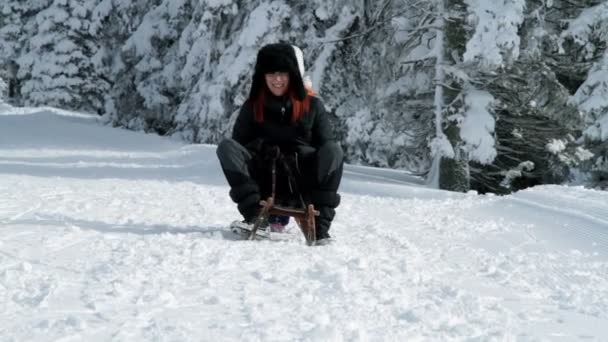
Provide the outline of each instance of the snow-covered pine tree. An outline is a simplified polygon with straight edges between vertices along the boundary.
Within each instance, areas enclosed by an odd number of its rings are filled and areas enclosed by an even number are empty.
[[[24,89],[23,99],[30,103],[41,103],[88,110],[103,110],[113,124],[179,136],[190,141],[215,143],[229,132],[237,110],[247,95],[256,52],[264,44],[281,40],[298,44],[305,52],[307,70],[335,122],[349,162],[408,169],[419,173],[429,168],[431,149],[445,156],[461,156],[455,168],[442,168],[465,182],[450,181],[446,188],[466,190],[468,163],[475,190],[505,192],[538,183],[559,182],[588,154],[576,144],[577,130],[586,129],[589,149],[595,153],[592,167],[602,167],[605,140],[592,140],[604,134],[603,93],[605,37],[602,2],[590,0],[525,0],[509,0],[494,2],[475,0],[442,0],[445,10],[438,10],[439,1],[336,1],[312,0],[307,2],[223,0],[124,0],[59,0],[25,1],[9,0],[0,4],[0,42],[7,47],[0,52],[0,63],[19,61],[13,89]],[[584,128],[575,107],[582,110],[587,124]],[[445,19],[445,30],[437,30],[438,19]],[[41,98],[54,92],[65,99]],[[441,63],[436,63],[440,47],[444,46]],[[441,99],[439,107],[434,105],[435,94]]]
[[[475,187],[485,192],[505,193],[539,184],[560,183],[566,180],[568,175],[568,165],[560,159],[567,146],[569,150],[577,133],[566,124],[566,119],[577,112],[566,103],[568,94],[547,65],[522,59],[510,67],[507,72],[496,75],[484,81],[487,88],[495,96],[500,105],[497,109],[496,134],[498,155],[492,164],[476,166],[475,179]],[[563,114],[564,121],[558,121],[559,114]],[[564,148],[555,148],[562,144]]]
[[[432,103],[427,102],[432,75],[428,70],[417,71],[413,64],[386,63],[394,58],[401,56],[407,34],[402,28],[409,8],[391,1],[354,3],[344,0],[330,3],[319,0],[301,3],[250,1],[194,1],[184,2],[95,0],[87,33],[96,38],[97,50],[89,59],[101,78],[111,85],[110,91],[102,91],[105,111],[109,120],[116,125],[178,135],[192,141],[215,143],[229,131],[234,112],[242,104],[247,92],[257,50],[262,44],[284,40],[298,44],[305,51],[306,63],[314,82],[314,87],[322,96],[330,112],[337,115],[336,126],[346,141],[346,126],[356,114],[367,112],[373,116],[365,121],[374,123],[371,127],[349,136],[359,147],[345,146],[351,159],[378,166],[402,167],[419,171],[427,167],[427,132],[432,121],[425,118]],[[186,23],[187,16],[176,17],[171,10],[179,7],[190,4],[190,20]],[[157,30],[149,24],[157,21],[169,30]],[[151,46],[151,50],[136,50],[139,44]],[[161,61],[162,68],[151,67],[153,60]],[[385,44],[385,35],[391,36],[391,44]],[[404,99],[403,92],[414,95]],[[141,40],[130,39],[136,33]],[[361,159],[353,151],[361,151]],[[176,98],[166,93],[180,94]],[[32,39],[35,31],[25,41]]]
[[[48,6],[52,0],[7,0],[0,3],[0,69],[5,80],[8,86],[7,93],[7,97],[14,103],[19,104],[21,100],[20,94],[21,80],[18,76],[19,65],[17,62],[18,58],[26,52],[26,44],[35,29],[35,17],[38,12]]]
[[[537,184],[560,183],[568,179],[572,168],[588,157],[588,153],[575,143],[582,123],[576,109],[568,103],[568,91],[572,91],[572,85],[579,83],[580,71],[574,72],[576,63],[572,59],[577,53],[565,55],[558,52],[558,43],[563,24],[562,20],[573,2],[564,2],[556,5],[552,2],[530,0],[526,2],[525,19],[520,27],[519,37],[521,48],[517,60],[494,73],[483,75],[484,88],[491,92],[498,101],[496,129],[498,145],[498,155],[492,165],[474,166],[474,186],[482,190],[503,193]]]
[[[89,28],[89,33],[95,37],[98,47],[96,54],[92,56],[91,61],[98,71],[110,85],[110,89],[103,93],[104,99],[104,107],[103,111],[107,120],[115,125],[140,129],[140,127],[130,125],[130,119],[136,116],[141,106],[132,75],[132,70],[123,59],[121,50],[125,43],[139,25],[147,12],[161,0],[152,1],[146,0],[125,0],[121,1],[111,0],[99,0],[93,9],[91,17],[92,22]],[[122,113],[118,113],[117,107],[121,107]]]
[[[134,129],[142,129],[164,135],[174,130],[175,125],[174,118],[177,107],[182,102],[184,90],[180,83],[180,66],[182,62],[178,57],[178,46],[181,32],[191,19],[192,8],[190,0],[166,1],[152,2],[133,1],[125,8],[125,4],[114,5],[140,14],[141,20],[130,17],[116,17],[117,13],[109,13],[109,20],[121,22],[130,21],[136,25],[129,25],[135,28],[123,42],[113,68],[115,77],[111,103],[114,105],[108,107],[113,122]]]
[[[88,32],[90,21],[91,10],[95,5],[94,1],[78,0],[55,0],[47,7],[38,12],[35,17],[34,29],[24,48],[27,52],[17,59],[19,66],[18,77],[22,80],[21,93],[24,99],[24,104],[31,105],[47,105],[93,112],[100,111],[103,107],[103,98],[100,94],[107,90],[108,85],[98,73],[91,61],[91,57],[96,53],[97,47],[95,40]]]
[[[437,0],[436,11],[437,15],[435,44],[436,66],[435,80],[436,84],[435,96],[436,134],[434,143],[443,147],[437,150],[435,158],[440,158],[438,162],[438,185],[440,189],[464,192],[470,190],[469,161],[467,151],[465,150],[460,127],[465,111],[463,86],[466,81],[462,70],[456,67],[465,51],[466,35],[464,25],[465,3],[461,0]]]
[[[567,92],[552,69],[546,54],[546,49],[552,38],[546,25],[545,14],[547,3],[543,1],[537,4],[516,0],[495,3],[468,0],[470,7],[480,19],[476,32],[478,39],[472,39],[469,43],[465,60],[477,56],[482,62],[476,77],[480,88],[490,92],[495,99],[496,122],[495,127],[497,155],[492,163],[472,163],[473,187],[479,190],[503,193],[541,183],[558,183],[567,179],[569,162],[565,159],[572,161],[572,142],[580,123],[573,108],[567,105]]]
[[[430,49],[423,44],[411,43],[420,39],[427,39],[429,17],[424,6],[408,6],[392,1],[365,1],[362,8],[356,8],[355,18],[348,30],[341,33],[342,38],[336,37],[328,41],[333,42],[334,62],[327,65],[327,79],[322,85],[322,94],[332,94],[326,100],[335,110],[341,130],[345,149],[350,162],[385,167],[398,167],[421,173],[428,168],[428,150],[427,139],[432,129],[432,63],[427,59]]]
[[[180,37],[177,54],[182,62],[179,74],[186,90],[184,99],[177,109],[175,120],[176,125],[175,134],[197,142],[215,143],[228,133],[234,120],[237,109],[244,102],[249,86],[257,51],[262,45],[283,39],[289,41],[288,29],[286,25],[292,15],[290,7],[281,1],[269,2],[233,0],[224,2],[210,1],[200,2],[193,10],[192,20],[185,28]]]
[[[579,1],[570,2],[572,15],[565,30],[561,33],[559,41],[560,53],[567,56],[571,56],[568,65],[574,66],[574,70],[569,74],[574,76],[576,88],[570,102],[578,108],[582,114],[585,125],[584,130],[584,136],[586,148],[593,152],[585,154],[586,150],[579,149],[579,157],[588,157],[589,161],[583,166],[584,170],[592,172],[595,184],[604,188],[608,188],[608,2],[602,1]]]
[[[433,162],[427,181],[440,188],[458,191],[467,191],[470,187],[469,163],[488,164],[492,162],[496,155],[494,132],[495,121],[490,108],[495,98],[487,92],[477,89],[479,70],[493,70],[505,63],[503,59],[509,57],[505,50],[510,50],[509,41],[497,39],[499,29],[508,33],[516,23],[510,18],[500,21],[501,25],[490,19],[503,14],[502,10],[485,2],[452,0],[437,0],[432,8],[434,19],[434,32],[435,90],[434,95],[435,133],[431,143],[433,154]]]

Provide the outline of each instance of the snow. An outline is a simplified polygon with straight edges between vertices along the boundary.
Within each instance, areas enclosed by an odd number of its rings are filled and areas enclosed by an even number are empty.
[[[352,8],[347,6],[343,7],[336,23],[325,31],[325,37],[319,42],[323,46],[319,55],[311,68],[311,83],[320,89],[325,75],[325,71],[328,67],[333,53],[337,48],[337,44],[336,40],[339,40],[341,33],[351,26],[351,23],[356,19],[352,12]],[[314,12],[318,15],[323,15],[324,10],[321,6]]]
[[[565,150],[566,150],[566,143],[568,142],[560,139],[553,139],[547,144],[546,149],[551,153],[557,155]]]
[[[520,50],[520,38],[518,34],[519,26],[524,22],[524,17],[525,1],[521,0],[487,1],[483,0],[465,0],[465,2],[473,13],[468,19],[469,23],[476,28],[472,38],[467,43],[464,55],[464,61],[472,61],[479,59],[481,65],[487,67],[494,68],[504,66],[509,62],[518,58]]]
[[[593,32],[598,31],[602,32],[608,30],[608,3],[603,2],[598,5],[583,9],[577,18],[568,21],[568,28],[561,33],[560,38],[560,47],[563,52],[563,46],[561,46],[567,38],[570,38],[581,47],[586,54],[586,59],[591,59],[596,48],[595,44],[588,44],[592,39]]]
[[[442,134],[434,138],[433,138],[430,144],[431,150],[431,156],[445,156],[449,158],[454,158],[455,154],[454,150],[446,135]]]
[[[534,170],[535,166],[534,162],[530,161],[524,161],[517,166],[509,170],[505,171],[501,171],[501,173],[504,177],[503,181],[501,182],[501,186],[506,188],[510,188],[513,181],[518,178],[523,176],[523,172],[530,172]]]
[[[460,134],[462,138],[466,143],[469,154],[471,160],[477,161],[483,164],[490,164],[495,158],[497,154],[494,137],[495,121],[493,115],[488,111],[495,99],[490,93],[470,88],[466,90],[465,100],[466,110],[463,121],[460,128]]]
[[[604,141],[608,140],[608,51],[606,51],[603,56],[590,70],[587,78],[584,82],[570,99],[570,102],[576,104],[585,114],[586,119],[591,123],[585,131],[585,136],[591,140],[600,141]]]
[[[232,0],[206,0],[205,2],[208,7],[211,8],[217,8],[231,5],[232,4]]]
[[[238,39],[238,46],[255,47],[259,45],[262,37],[280,25],[281,16],[269,16],[269,14],[278,11],[288,13],[289,9],[278,3],[272,2],[274,3],[265,3],[256,8],[249,16],[249,26],[252,29],[242,31]]]
[[[421,179],[400,171],[347,165],[341,189],[343,200],[331,231],[338,241],[326,247],[307,247],[292,223],[290,239],[279,241],[239,241],[223,227],[238,216],[211,145],[190,145],[160,137],[103,126],[93,116],[44,108],[17,109],[5,105],[0,116],[0,193],[0,333],[4,341],[80,340],[85,341],[216,341],[408,341],[413,340],[600,341],[608,335],[608,193],[576,187],[542,186],[504,196],[451,193],[425,187]]]
[[[585,137],[591,141],[597,141],[602,142],[608,140],[608,54],[606,50],[601,57],[601,51],[608,40],[608,2],[602,3],[582,10],[578,17],[568,22],[568,27],[560,34],[560,52],[565,53],[563,45],[567,40],[571,40],[579,46],[586,60],[593,60],[597,57],[590,69],[586,78],[574,95],[570,97],[570,102],[582,110],[587,126],[584,133]]]

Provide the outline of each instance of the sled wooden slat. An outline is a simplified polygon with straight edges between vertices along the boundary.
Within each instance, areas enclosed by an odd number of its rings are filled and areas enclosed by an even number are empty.
[[[306,209],[300,209],[287,207],[277,206],[273,206],[270,210],[270,214],[282,215],[295,217],[298,215],[302,215],[300,216],[304,217],[308,214],[308,210]],[[266,207],[267,203],[268,202],[263,200],[259,203],[262,207]],[[321,212],[314,210],[313,212],[315,216],[319,216]]]
[[[265,202],[260,213],[256,219],[254,225],[248,238],[248,240],[255,240],[256,235],[257,231],[260,226],[267,218],[270,214],[270,211],[274,203],[273,197],[269,198],[267,202]]]
[[[259,225],[263,220],[267,219],[269,215],[276,215],[289,216],[294,218],[305,238],[308,245],[313,245],[316,240],[316,228],[315,217],[320,215],[320,212],[314,209],[314,205],[310,204],[305,208],[300,209],[296,208],[284,207],[274,205],[274,197],[270,197],[266,200],[259,201],[262,209],[257,219],[249,239],[254,240],[255,238],[255,233]]]

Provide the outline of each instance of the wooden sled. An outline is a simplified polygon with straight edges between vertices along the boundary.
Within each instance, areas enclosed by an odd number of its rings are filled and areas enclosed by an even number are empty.
[[[276,165],[279,160],[284,167],[288,175],[290,183],[293,179],[293,172],[285,162],[277,146],[272,162],[272,195],[266,200],[260,200],[261,210],[256,219],[250,234],[247,240],[255,240],[258,228],[268,219],[270,215],[288,216],[294,218],[305,238],[308,246],[314,245],[316,240],[316,216],[320,215],[319,211],[315,210],[314,205],[310,204],[306,205],[301,195],[297,189],[297,183],[292,185],[300,199],[302,205],[300,208],[286,207],[275,205],[276,187]]]
[[[316,238],[316,218],[320,213],[314,209],[314,205],[310,204],[305,208],[295,208],[278,206],[274,204],[274,197],[270,197],[265,201],[259,201],[262,208],[260,213],[256,219],[248,240],[255,240],[257,231],[261,224],[268,220],[269,215],[276,215],[293,217],[301,230],[306,240],[308,246],[314,245]]]

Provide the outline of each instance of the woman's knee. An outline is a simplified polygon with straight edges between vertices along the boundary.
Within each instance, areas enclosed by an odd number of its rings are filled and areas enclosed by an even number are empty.
[[[235,144],[239,144],[237,142],[230,138],[225,138],[218,144],[216,152],[217,156],[221,159],[226,156],[229,155],[235,151]]]
[[[343,164],[344,154],[342,149],[338,143],[331,141],[326,143],[320,147],[317,153],[317,161],[319,168],[325,171],[325,173],[330,173],[336,170]]]
[[[328,142],[319,148],[317,156],[317,181],[319,185],[325,187],[325,188],[336,189],[339,185],[342,173],[344,154],[339,144],[335,142]]]
[[[237,158],[238,159],[246,159],[244,160],[250,159],[251,156],[248,150],[239,143],[233,139],[229,138],[224,138],[218,145],[216,152],[217,155],[220,160],[224,160]]]
[[[344,157],[343,151],[341,147],[338,143],[333,141],[329,141],[320,147],[318,151],[318,155],[320,159],[328,160],[332,160],[336,162],[341,163]]]

